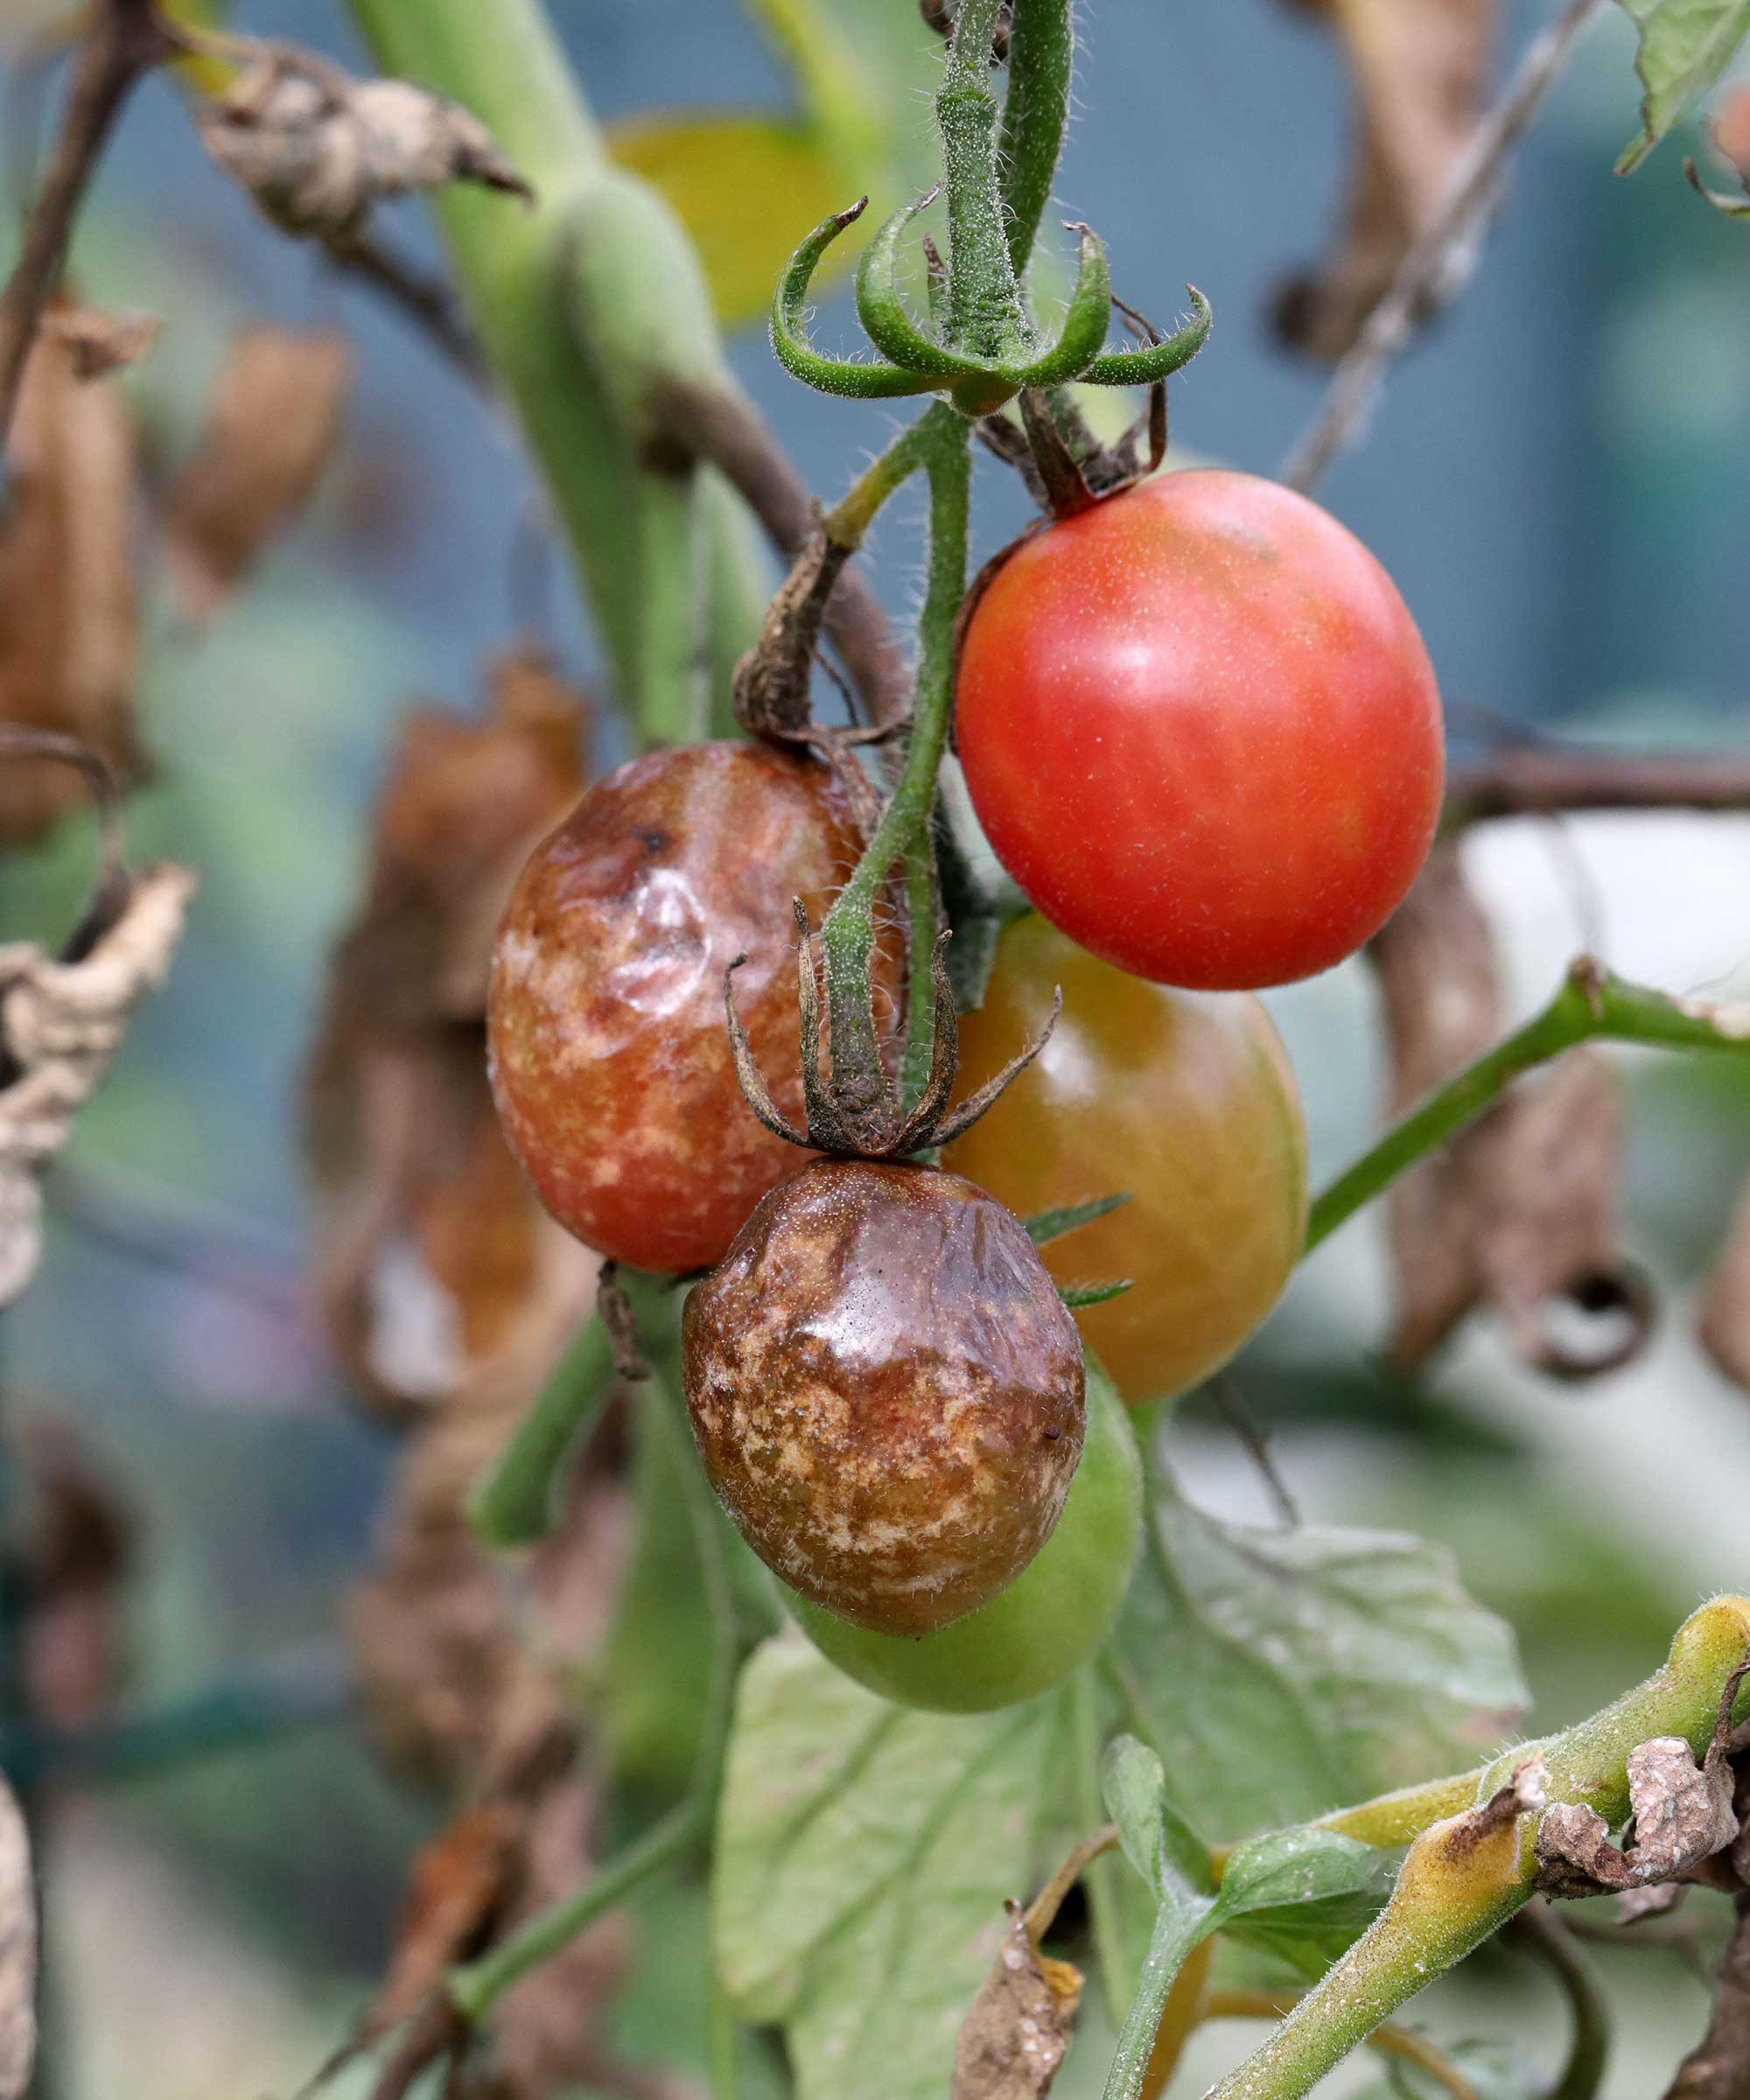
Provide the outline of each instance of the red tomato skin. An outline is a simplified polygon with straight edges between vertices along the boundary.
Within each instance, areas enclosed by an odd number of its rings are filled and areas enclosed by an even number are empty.
[[[1376,557],[1326,511],[1276,483],[1225,470],[1166,473],[1025,540],[995,575],[969,621],[957,676],[956,741],[972,802],[998,858],[1039,911],[1084,948],[1137,976],[1194,990],[1252,990],[1315,975],[1347,956],[1382,926],[1415,878],[1434,836],[1444,782],[1443,738],[1436,678],[1411,615]]]
[[[724,1018],[724,972],[738,953],[749,958],[735,976],[738,1010],[780,1111],[802,1120],[794,898],[803,897],[817,921],[858,859],[861,841],[844,793],[823,766],[758,744],[718,742],[653,752],[603,779],[528,859],[509,901],[497,939],[488,1004],[489,1072],[503,1130],[548,1211],[586,1245],[641,1270],[682,1273],[718,1263],[757,1201],[810,1156],[765,1130],[747,1106],[734,1074]]]

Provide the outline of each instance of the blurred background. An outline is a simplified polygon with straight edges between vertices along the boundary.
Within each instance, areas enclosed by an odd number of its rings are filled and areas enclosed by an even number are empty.
[[[514,433],[396,313],[264,226],[205,159],[173,87],[149,81],[130,109],[78,238],[75,276],[89,301],[161,314],[164,339],[125,381],[154,463],[187,455],[228,341],[246,324],[343,328],[357,351],[342,439],[304,515],[205,625],[150,582],[138,714],[158,770],[130,819],[136,852],[196,863],[204,882],[174,973],[79,1129],[39,1278],[0,1326],[0,1372],[13,1413],[61,1426],[127,1514],[133,1555],[113,1625],[130,1709],[181,1714],[144,1770],[60,1781],[46,1864],[52,2018],[42,2094],[61,2100],[235,2100],[294,2090],[336,2040],[382,1975],[409,1855],[439,1805],[384,1772],[346,1707],[339,1621],[372,1550],[396,1438],[354,1410],[308,1297],[299,1102],[331,948],[362,893],[371,809],[399,719],[422,698],[478,712],[486,658],[530,632],[587,688],[597,656]],[[1390,566],[1428,640],[1460,742],[1480,747],[1508,725],[1564,739],[1742,752],[1750,718],[1741,527],[1750,446],[1750,244],[1684,185],[1674,141],[1629,182],[1611,175],[1636,103],[1629,23],[1607,10],[1524,149],[1474,283],[1394,371],[1370,432],[1320,493]],[[1387,1312],[1375,1218],[1360,1219],[1312,1260],[1234,1374],[1308,1516],[1405,1528],[1449,1543],[1469,1587],[1518,1628],[1541,1726],[1568,1720],[1649,1668],[1698,1597],[1750,1582],[1750,1403],[1697,1348],[1689,1309],[1750,1165],[1750,1071],[1648,1056],[1630,1060],[1623,1244],[1659,1284],[1663,1315],[1648,1350],[1621,1373],[1569,1388],[1524,1371],[1482,1320],[1407,1383],[1381,1362]],[[1352,92],[1334,38],[1284,0],[1090,0],[1060,214],[1099,227],[1125,296],[1164,318],[1191,277],[1216,312],[1214,344],[1172,389],[1175,446],[1268,473],[1317,407],[1326,369],[1281,343],[1270,322],[1285,283],[1332,247],[1351,155]],[[1750,819],[1656,814],[1479,826],[1465,851],[1499,931],[1518,1012],[1545,998],[1567,958],[1591,943],[1623,972],[1676,990],[1750,991]],[[652,116],[787,111],[794,83],[734,0],[550,0],[591,99],[646,161],[666,151]],[[1303,1080],[1320,1180],[1367,1142],[1383,1086],[1372,982],[1359,963],[1271,999]],[[892,169],[925,164],[934,41],[906,0],[825,0]],[[809,395],[779,372],[756,323],[735,333],[733,364],[816,492],[830,495],[892,424],[887,410]],[[628,2062],[690,2057],[695,1927],[657,1894],[634,1920],[648,1950],[613,2018]],[[1609,2092],[1641,2096],[1700,2027],[1705,1994],[1674,1956],[1619,1964],[1636,2008]],[[76,826],[0,863],[0,939],[54,936],[77,912],[90,842]],[[1213,1412],[1194,1407],[1184,1449],[1193,1489],[1237,1515],[1265,1507],[1247,1460]],[[367,70],[342,7],[317,0],[242,0],[236,29],[290,38]],[[916,513],[901,500],[875,535],[874,575],[898,612],[918,586]],[[981,472],[980,554],[1019,524],[1018,494],[994,464]],[[13,178],[46,113],[26,82],[4,107]],[[410,253],[438,258],[419,206],[384,215]],[[1496,73],[1546,10],[1506,7]],[[0,24],[17,48],[56,11],[7,3]],[[1558,2022],[1541,2000],[1525,2012],[1525,2046],[1553,2052]],[[817,214],[810,196],[775,231],[780,254]],[[1078,2093],[1102,2061],[1090,2047],[1060,2089]],[[822,308],[822,336],[850,327],[843,295]],[[253,1701],[276,1717],[250,1740]],[[597,762],[623,749],[604,722]]]

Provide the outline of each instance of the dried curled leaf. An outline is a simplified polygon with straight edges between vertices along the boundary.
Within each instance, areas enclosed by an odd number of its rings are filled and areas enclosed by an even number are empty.
[[[357,231],[376,200],[464,179],[526,197],[532,193],[477,118],[458,104],[408,81],[357,79],[313,53],[283,46],[265,46],[220,94],[201,107],[196,119],[201,140],[217,164],[247,190],[266,215],[291,234],[341,241]]]
[[[368,1394],[395,1414],[431,1404],[476,1381],[497,1360],[519,1363],[535,1379],[588,1301],[596,1264],[541,1212],[500,1135],[486,1078],[485,1002],[493,937],[506,899],[528,850],[573,804],[582,788],[581,747],[587,704],[533,654],[505,657],[492,672],[492,714],[478,724],[430,708],[409,716],[380,806],[369,886],[360,914],[337,948],[328,1003],[313,1061],[306,1140],[319,1186],[318,1286],[333,1343]]]
[[[1409,249],[1432,218],[1485,105],[1497,0],[1343,0],[1343,4],[1314,10],[1333,18],[1354,75],[1357,103],[1354,164],[1343,227],[1330,255],[1285,288],[1278,304],[1278,328],[1284,340],[1322,359],[1335,360],[1349,348]],[[1470,262],[1466,256],[1428,296],[1426,308],[1435,310],[1452,295]]]
[[[1718,1986],[1713,2011],[1704,2039],[1682,2062],[1666,2095],[1666,2100],[1741,2100],[1750,2087],[1750,1905],[1740,1905],[1736,1926],[1718,1968]]]
[[[210,618],[247,574],[268,543],[288,528],[308,503],[337,444],[354,371],[354,356],[345,337],[332,331],[299,332],[266,326],[245,329],[234,340],[214,388],[200,443],[170,488],[165,514],[165,552],[173,584],[187,616],[200,622]]]
[[[1551,1897],[1575,1899],[1680,1880],[1733,1844],[1741,1826],[1733,1803],[1738,1776],[1729,1758],[1731,1694],[1739,1680],[1734,1676],[1711,1746],[1698,1765],[1687,1741],[1679,1737],[1654,1738],[1631,1750],[1627,1761],[1634,1841],[1626,1850],[1611,1844],[1607,1825],[1595,1810],[1581,1804],[1558,1804],[1544,1817],[1536,1839],[1539,1890]]]
[[[162,982],[169,968],[198,879],[191,869],[161,863],[136,878],[124,908],[80,960],[63,963],[31,942],[0,946],[0,1308],[18,1297],[36,1269],[41,1247],[39,1177],[69,1138],[77,1113],[101,1084],[118,1053],[136,1006]]]
[[[1519,1084],[1481,1117],[1398,1180],[1389,1199],[1396,1306],[1391,1354],[1405,1371],[1418,1368],[1471,1312],[1486,1304],[1498,1314],[1522,1361],[1550,1376],[1578,1380],[1619,1366],[1637,1353],[1651,1326],[1652,1304],[1642,1278],[1616,1250],[1620,1111],[1615,1074],[1600,1054],[1582,1047]],[[1505,1030],[1497,958],[1487,920],[1466,886],[1456,848],[1438,848],[1410,895],[1370,949],[1383,998],[1392,1074],[1388,1115],[1395,1119],[1494,1044]]]
[[[4,1779],[0,1779],[0,2100],[20,2100],[30,2084],[36,2048],[37,1911],[26,1829],[16,1800]]]
[[[1698,1332],[1702,1345],[1720,1371],[1746,1391],[1750,1391],[1750,1184],[1746,1184],[1731,1230],[1704,1287],[1698,1306]]]
[[[135,444],[127,412],[111,385],[80,382],[79,347],[57,331],[72,309],[58,304],[50,308],[43,334],[31,351],[6,456],[7,500],[0,519],[0,721],[71,734],[99,754],[124,781],[143,770],[131,708],[139,624],[129,535],[136,474]],[[86,794],[75,774],[57,766],[0,763],[0,846],[30,843]]]
[[[43,317],[43,332],[67,346],[74,377],[84,382],[101,378],[143,360],[157,343],[164,325],[159,317],[138,309],[111,314],[92,308],[62,303],[51,308]]]
[[[1048,2092],[1067,2052],[1082,1987],[1082,1973],[1071,1964],[1041,1954],[1020,1904],[1007,1901],[1008,1929],[959,2035],[950,2100],[1033,2100]]]

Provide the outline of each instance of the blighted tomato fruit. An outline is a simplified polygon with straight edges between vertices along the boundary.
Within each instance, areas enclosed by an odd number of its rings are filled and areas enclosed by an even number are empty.
[[[997,1595],[1034,1558],[1056,1523],[1083,1446],[1085,1373],[1074,1326],[1018,1220],[985,1193],[956,1174],[861,1159],[818,1159],[764,1197],[718,1269],[691,1292],[683,1316],[683,1378],[692,1424],[705,1471],[730,1516],[758,1555],[791,1587],[829,1613],[881,1633],[914,1635],[947,1624]]]
[[[1198,470],[1160,475],[1024,540],[998,570],[968,620],[956,683],[956,735],[968,790],[997,856],[1038,909],[1074,941],[1117,967],[1158,982],[1201,990],[1252,990],[1320,972],[1359,947],[1395,909],[1425,859],[1438,815],[1445,764],[1434,673],[1410,613],[1379,562],[1326,511],[1278,485],[1231,471]]]
[[[900,1638],[854,1627],[797,1597],[790,1600],[800,1626],[819,1649],[855,1680],[886,1698],[928,1711],[983,1712],[1036,1697],[1063,1680],[1101,1647],[1125,1593],[1141,1536],[1143,1494],[1141,1460],[1124,1404],[1096,1360],[1087,1362],[1087,1425],[1083,1452],[1058,1523],[1042,1550],[1018,1579],[990,1601],[950,1625],[919,1637]]]
[[[796,1118],[802,1110],[793,902],[800,896],[818,919],[858,858],[861,845],[847,802],[825,766],[762,745],[718,742],[652,753],[601,780],[528,861],[498,932],[489,1004],[490,1070],[501,1122],[545,1206],[560,1222],[598,1251],[644,1270],[684,1272],[718,1262],[759,1198],[797,1166],[798,1152],[757,1122],[736,1081],[724,1018],[724,972],[744,952],[736,984],[738,1013],[778,1104]]]

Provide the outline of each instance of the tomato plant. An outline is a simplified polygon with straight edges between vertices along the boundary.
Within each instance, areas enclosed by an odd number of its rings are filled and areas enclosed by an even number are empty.
[[[803,1630],[824,1655],[864,1686],[901,1704],[948,1713],[983,1712],[1025,1701],[1060,1683],[1094,1653],[1110,1630],[1135,1561],[1142,1519],[1142,1468],[1127,1413],[1112,1382],[1092,1357],[1087,1360],[1087,1424],[1082,1457],[1056,1526],[1029,1566],[993,1600],[949,1624],[912,1639],[867,1630],[794,1595],[789,1604]]]
[[[827,1610],[884,1634],[918,1634],[946,1624],[995,1596],[1035,1557],[1057,1522],[1082,1446],[1085,1380],[1076,1331],[1022,1226],[990,1195],[953,1173],[864,1160],[824,1160],[808,1165],[761,1200],[722,1263],[688,1298],[684,1319],[684,1387],[705,1473],[745,1538],[783,1580]]]
[[[1127,1400],[1138,1403],[1186,1390],[1232,1355],[1270,1310],[1302,1249],[1306,1215],[1306,1140],[1296,1082],[1277,1030],[1262,1004],[1249,994],[1185,992],[1144,983],[1088,954],[1032,914],[1004,929],[983,1006],[961,1022],[962,1085],[976,1086],[998,1068],[1016,1039],[1038,1032],[1060,985],[1064,1012],[1041,1054],[990,1112],[949,1149],[945,1159],[1025,1216],[1127,1192],[1126,1205],[1049,1243],[1043,1258],[1060,1282],[1123,1278],[1134,1286],[1121,1297],[1078,1311],[1076,1320]]]
[[[957,674],[957,741],[972,802],[999,859],[1044,915],[1087,948],[1138,976],[1196,989],[1250,989],[1308,976],[1340,961],[1379,928],[1424,861],[1438,815],[1443,778],[1442,731],[1435,678],[1412,619],[1378,561],[1326,511],[1272,482],[1222,470],[1161,475],[1025,538],[994,574],[968,622]]]
[[[859,844],[844,795],[825,767],[761,745],[718,742],[656,752],[633,761],[598,783],[529,859],[511,897],[496,943],[489,1006],[491,1075],[504,1128],[548,1209],[589,1246],[639,1269],[684,1272],[718,1260],[756,1200],[798,1164],[795,1151],[760,1126],[738,1090],[724,1026],[723,973],[743,953],[737,990],[745,1024],[782,1104],[798,1108],[802,1091],[795,1040],[796,962],[789,913],[795,896],[820,906],[857,857]]]

